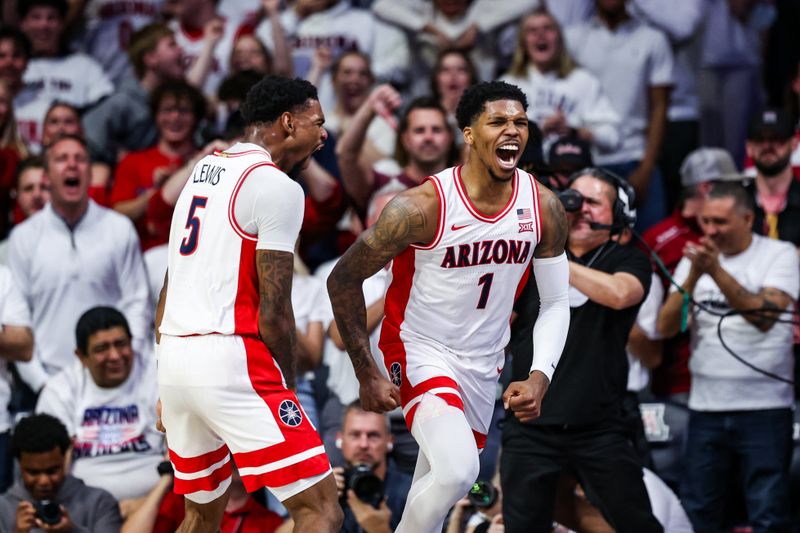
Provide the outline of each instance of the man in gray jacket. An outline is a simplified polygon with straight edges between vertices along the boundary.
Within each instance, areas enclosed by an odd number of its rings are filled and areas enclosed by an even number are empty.
[[[18,461],[22,477],[0,499],[0,529],[22,533],[42,529],[49,532],[102,533],[120,531],[122,520],[117,501],[107,492],[101,489],[86,486],[82,481],[65,473],[66,453],[71,442],[65,426],[57,419],[49,415],[41,414],[24,418],[15,428],[11,443],[11,451]]]

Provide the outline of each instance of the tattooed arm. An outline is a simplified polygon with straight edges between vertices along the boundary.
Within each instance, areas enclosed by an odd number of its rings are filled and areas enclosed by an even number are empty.
[[[793,297],[778,288],[764,287],[757,293],[752,293],[744,287],[721,266],[719,260],[720,252],[713,240],[706,236],[702,238],[699,243],[688,243],[684,249],[684,255],[692,262],[692,268],[689,275],[695,282],[703,273],[711,276],[733,309],[743,311],[762,309],[768,313],[744,313],[742,317],[763,332],[769,331],[777,319],[781,317],[781,312],[791,304]],[[764,268],[770,268],[775,267],[774,263]],[[796,262],[790,268],[796,270]],[[677,297],[670,296],[674,303]]]
[[[256,260],[259,282],[260,301],[259,308],[259,331],[263,341],[279,364],[288,388],[293,389],[295,385],[296,368],[296,334],[295,323],[291,301],[291,294],[293,274],[293,254],[289,252],[269,250],[256,250]]]
[[[534,252],[533,269],[540,299],[540,311],[533,330],[533,357],[528,379],[511,383],[503,395],[504,406],[512,411],[521,422],[532,421],[540,416],[542,400],[554,373],[565,344],[569,326],[570,314],[568,294],[569,284],[569,266],[564,249],[568,230],[567,220],[563,206],[558,198],[544,187],[540,187],[541,222],[542,234]]]
[[[433,239],[437,231],[438,201],[434,187],[429,181],[420,186],[399,194],[387,204],[376,224],[364,232],[339,261],[329,276],[327,284],[337,326],[361,386],[360,394],[362,405],[366,410],[383,411],[390,410],[400,404],[399,390],[381,375],[370,353],[369,334],[367,330],[366,310],[362,287],[363,282],[377,272],[412,243],[426,243]]]
[[[534,258],[556,257],[564,253],[569,228],[565,211],[563,205],[556,195],[544,186],[539,186],[539,192],[540,204],[542,207],[542,214],[541,219],[542,233],[541,238],[535,249],[534,254]]]
[[[767,287],[763,288],[757,293],[752,293],[742,286],[728,273],[721,266],[711,275],[732,308],[741,311],[756,309],[763,309],[772,313],[744,313],[742,317],[763,332],[769,331],[781,316],[781,311],[785,310],[792,302],[792,298],[786,293],[779,289]],[[786,313],[785,318],[791,318]]]

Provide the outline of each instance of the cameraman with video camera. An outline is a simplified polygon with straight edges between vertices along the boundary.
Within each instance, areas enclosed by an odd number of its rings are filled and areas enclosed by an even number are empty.
[[[411,476],[399,470],[388,457],[392,444],[388,417],[382,414],[364,411],[357,399],[345,408],[341,430],[337,435],[336,445],[340,448],[346,465],[333,468],[342,508],[344,512],[343,533],[380,533],[393,531],[400,521],[412,480]]]
[[[608,523],[617,531],[659,532],[664,530],[654,516],[644,484],[642,465],[631,443],[631,435],[623,409],[629,367],[626,352],[628,337],[651,282],[651,264],[644,253],[624,242],[635,221],[634,192],[629,184],[614,174],[597,168],[589,168],[574,173],[569,180],[568,190],[559,195],[565,207],[570,225],[567,244],[570,274],[570,321],[566,344],[541,407],[541,416],[533,422],[522,422],[508,413],[504,422],[500,471],[503,494],[503,516],[505,532],[550,531],[553,522],[558,484],[563,471],[577,476],[587,497],[601,512]],[[539,301],[535,283],[528,283],[520,295],[515,308],[519,314],[513,325],[509,348],[512,353],[512,380],[525,379],[533,353],[531,326],[538,311]]]
[[[66,473],[66,453],[70,446],[70,438],[64,425],[57,419],[49,415],[41,414],[22,419],[14,430],[11,442],[11,452],[18,461],[21,477],[2,497],[6,505],[0,506],[0,530],[26,533],[32,530],[56,533],[119,533],[122,521],[117,501],[107,491],[87,486],[80,480]]]

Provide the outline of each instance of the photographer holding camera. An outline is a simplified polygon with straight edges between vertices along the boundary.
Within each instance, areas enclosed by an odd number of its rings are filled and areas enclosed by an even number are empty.
[[[502,501],[499,476],[498,474],[491,482],[479,480],[474,483],[467,495],[455,504],[449,516],[446,533],[504,533],[505,530],[502,517]]]
[[[411,484],[411,476],[399,470],[388,457],[392,444],[388,417],[382,414],[364,411],[357,399],[345,408],[341,430],[337,437],[336,445],[340,448],[346,465],[333,468],[341,505],[344,512],[343,533],[380,533],[393,531],[400,520]]]
[[[94,533],[119,532],[122,521],[117,501],[104,490],[87,486],[80,480],[66,473],[66,453],[70,445],[70,438],[64,425],[57,419],[49,415],[39,414],[22,419],[15,427],[11,442],[11,452],[18,461],[21,477],[2,497],[8,505],[0,506],[0,529],[4,531],[11,530],[17,533],[25,533],[34,530],[56,533]]]

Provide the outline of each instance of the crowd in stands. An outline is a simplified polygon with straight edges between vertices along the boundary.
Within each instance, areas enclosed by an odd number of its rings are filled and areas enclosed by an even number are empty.
[[[316,84],[330,137],[306,168],[291,173],[305,191],[305,215],[295,260],[292,300],[297,330],[298,398],[326,445],[346,512],[343,531],[392,531],[400,519],[418,451],[399,410],[383,416],[359,408],[358,384],[331,310],[324,283],[340,256],[394,195],[463,160],[467,150],[454,113],[463,90],[480,80],[502,80],[520,87],[527,97],[530,138],[519,165],[556,192],[572,187],[571,174],[598,166],[630,184],[638,213],[634,228],[621,237],[652,254],[652,279],[628,341],[628,392],[639,428],[631,430],[654,513],[667,531],[786,530],[800,525],[800,427],[794,415],[800,334],[792,311],[799,295],[800,188],[800,0],[8,0],[0,14],[0,467],[0,530],[27,532],[52,518],[52,531],[173,531],[182,520],[183,501],[171,491],[173,480],[163,435],[155,430],[157,391],[154,352],[154,305],[165,275],[172,209],[197,160],[232,144],[244,133],[239,106],[251,86],[268,73],[303,78]],[[500,464],[502,404],[500,400],[481,462],[481,478],[493,497],[481,503],[472,494],[454,506],[447,532],[503,531]],[[234,480],[221,531],[291,531],[285,509],[265,493],[249,494]],[[564,476],[556,493],[556,530],[608,531],[610,527],[579,478]],[[363,284],[373,351],[377,352],[388,272],[384,270]],[[349,489],[350,468],[366,462],[385,486],[385,499],[368,503]]]

